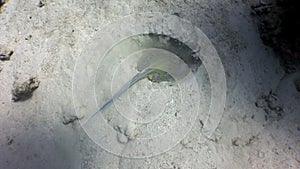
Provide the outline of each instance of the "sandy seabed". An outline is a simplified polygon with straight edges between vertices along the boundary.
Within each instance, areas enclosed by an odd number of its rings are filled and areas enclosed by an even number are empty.
[[[259,1],[217,0],[212,1],[200,0],[126,0],[122,1],[108,0],[69,0],[63,1],[53,0],[31,1],[9,0],[1,7],[0,20],[0,50],[1,54],[0,71],[0,169],[36,169],[40,168],[51,169],[74,169],[78,168],[87,169],[105,168],[109,169],[118,168],[127,169],[132,168],[193,169],[228,168],[232,169],[249,168],[291,168],[296,169],[300,167],[300,94],[296,87],[296,82],[300,77],[299,73],[289,74],[285,73],[273,51],[262,43],[257,26],[251,15],[251,6]],[[91,140],[80,125],[79,121],[81,117],[77,116],[74,104],[72,85],[75,66],[82,56],[89,41],[97,35],[107,25],[127,15],[145,12],[157,12],[173,15],[187,20],[203,31],[215,47],[223,64],[226,75],[227,89],[227,98],[225,108],[217,128],[211,137],[203,137],[201,133],[205,124],[197,118],[195,124],[185,138],[168,151],[154,157],[134,159],[115,155],[103,149]],[[128,144],[130,139],[135,139],[136,130],[129,127],[123,130],[122,125],[115,127],[122,135],[116,136],[116,140],[122,144]],[[155,84],[151,86],[148,81],[143,81],[138,86],[158,89],[159,85]],[[204,77],[205,71],[202,64],[194,76]],[[150,126],[149,133],[159,133],[154,126]],[[161,122],[166,126],[171,125],[172,119]],[[169,85],[162,85],[161,90],[165,91],[169,90]],[[83,91],[94,90],[86,86]],[[134,97],[139,93],[128,93]],[[111,115],[106,111],[107,119]],[[118,121],[110,122],[115,125]],[[26,96],[21,98],[23,92]],[[139,100],[135,100],[138,105]]]

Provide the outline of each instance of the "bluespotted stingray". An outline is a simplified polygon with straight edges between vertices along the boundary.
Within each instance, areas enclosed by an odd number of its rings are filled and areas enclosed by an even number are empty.
[[[164,49],[152,48],[148,48],[142,52],[141,56],[137,63],[137,69],[139,72],[126,83],[108,100],[95,112],[86,117],[81,125],[87,124],[85,123],[102,111],[108,106],[116,99],[118,98],[124,93],[131,87],[138,82],[143,79],[147,78],[152,82],[156,83],[165,82],[174,82],[182,79],[188,74],[196,70],[201,63],[198,58],[195,58],[186,52],[184,57],[178,57],[176,52],[174,55],[173,51],[168,50]],[[195,67],[196,64],[196,69]]]

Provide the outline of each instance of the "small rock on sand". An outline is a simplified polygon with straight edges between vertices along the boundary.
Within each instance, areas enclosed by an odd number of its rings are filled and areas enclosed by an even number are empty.
[[[1,61],[5,61],[10,60],[10,58],[13,53],[14,52],[3,45],[0,45],[0,59]]]
[[[39,87],[40,81],[36,78],[38,77],[32,77],[27,80],[28,81],[22,82],[15,81],[13,85],[12,96],[12,100],[16,102],[17,101],[19,101],[26,100],[32,96],[33,91]]]

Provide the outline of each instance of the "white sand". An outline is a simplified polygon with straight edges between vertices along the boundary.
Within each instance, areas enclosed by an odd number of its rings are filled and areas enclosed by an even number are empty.
[[[165,169],[174,168],[186,169],[229,168],[235,169],[246,168],[300,168],[300,139],[299,134],[300,114],[299,94],[292,83],[300,74],[292,75],[282,78],[284,74],[272,50],[262,44],[257,28],[250,15],[250,5],[257,2],[251,1],[232,1],[178,0],[146,1],[135,0],[117,1],[113,0],[101,1],[85,0],[87,1],[71,0],[62,1],[54,0],[44,0],[45,6],[38,7],[39,1],[9,0],[0,13],[0,43],[15,51],[10,60],[0,63],[4,68],[0,74],[0,169],[34,169],[43,168],[48,169],[105,168],[109,169],[118,168],[161,168]],[[169,151],[153,158],[134,159],[123,158],[105,151],[88,137],[77,121],[72,124],[66,125],[62,123],[64,117],[76,115],[73,103],[72,90],[72,82],[73,72],[76,60],[84,50],[88,41],[94,36],[107,24],[125,15],[146,12],[178,13],[180,17],[188,20],[201,29],[209,38],[218,52],[225,69],[227,80],[227,100],[225,110],[221,122],[211,138],[202,137],[202,124],[198,120],[186,138]],[[12,102],[11,90],[16,77],[20,79],[27,79],[32,76],[37,76],[41,82],[39,88],[33,93],[33,97],[23,102]],[[255,106],[255,102],[262,95],[267,95],[271,89],[279,95],[277,104],[283,108],[284,112],[280,120],[265,120],[265,111]],[[94,89],[87,86],[81,89],[88,92]],[[197,75],[202,77],[201,71],[205,72],[203,65]],[[129,132],[134,135],[134,125]],[[126,138],[119,138],[126,143]]]

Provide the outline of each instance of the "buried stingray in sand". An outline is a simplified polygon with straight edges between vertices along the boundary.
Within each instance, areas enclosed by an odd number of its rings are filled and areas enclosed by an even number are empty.
[[[140,58],[137,64],[137,69],[140,71],[132,78],[126,83],[108,100],[95,112],[86,117],[82,123],[84,125],[92,118],[96,115],[101,112],[115,100],[128,90],[128,89],[141,80],[147,78],[151,81],[156,83],[165,82],[173,82],[183,79],[186,75],[190,73],[191,71],[187,64],[180,58],[175,55],[170,53],[163,50],[157,50],[153,53],[148,53],[146,50],[143,57]]]

